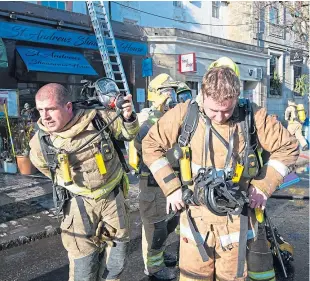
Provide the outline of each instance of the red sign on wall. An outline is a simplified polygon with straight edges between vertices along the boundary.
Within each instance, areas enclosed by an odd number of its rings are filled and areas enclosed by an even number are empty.
[[[190,53],[188,54],[183,54],[179,55],[179,71],[180,73],[191,72],[196,72],[197,68],[196,67],[196,58],[195,53]]]

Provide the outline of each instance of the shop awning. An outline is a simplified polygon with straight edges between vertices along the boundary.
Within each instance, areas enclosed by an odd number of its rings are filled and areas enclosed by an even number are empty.
[[[43,48],[26,46],[17,46],[16,48],[22,59],[26,65],[28,71],[50,72],[57,73],[62,73],[84,75],[98,75],[97,73],[82,54],[77,52],[73,52],[54,49]]]

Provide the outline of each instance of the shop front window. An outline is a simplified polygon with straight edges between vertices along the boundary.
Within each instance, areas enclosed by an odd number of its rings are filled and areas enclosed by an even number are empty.
[[[66,10],[66,5],[65,1],[41,1],[41,4],[44,6],[58,9],[65,10]]]
[[[272,55],[272,57],[270,60],[270,95],[275,96],[281,96],[282,92],[282,85],[279,74],[279,65],[280,57],[275,55]]]

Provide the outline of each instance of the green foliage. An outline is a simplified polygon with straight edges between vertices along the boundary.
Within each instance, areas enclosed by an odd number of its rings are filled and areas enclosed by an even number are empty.
[[[295,89],[294,87],[294,92],[302,96],[306,95],[304,94],[309,94],[309,79],[308,75],[304,74],[302,76],[296,80]]]
[[[281,95],[282,82],[281,81],[279,76],[277,72],[274,72],[273,75],[270,80],[270,94],[273,95]]]

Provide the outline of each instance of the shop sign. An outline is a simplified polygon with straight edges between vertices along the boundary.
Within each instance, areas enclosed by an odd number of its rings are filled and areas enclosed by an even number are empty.
[[[154,76],[153,75],[153,71],[152,58],[145,58],[147,59],[143,59],[142,64],[142,77]]]
[[[302,63],[303,61],[303,51],[301,50],[291,50],[290,53],[290,63]]]
[[[196,72],[196,58],[195,53],[190,53],[188,54],[183,54],[179,55],[179,71],[180,73],[191,72]]]
[[[60,50],[33,47],[23,46],[17,46],[16,48],[21,57],[25,63],[28,71],[38,71],[47,72],[62,73],[86,75],[98,75],[96,71],[91,66],[83,55],[77,52],[72,52]]]
[[[42,28],[35,26],[31,26],[27,25],[10,23],[6,22],[0,22],[0,37],[9,39],[27,41],[38,43],[50,44],[71,47],[91,49],[98,49],[97,43],[95,35],[89,35],[76,32],[70,32],[47,28]],[[147,43],[138,42],[116,39],[116,43],[119,53],[124,53],[134,55],[140,55],[145,56],[147,53]],[[105,43],[109,44],[108,39]]]

